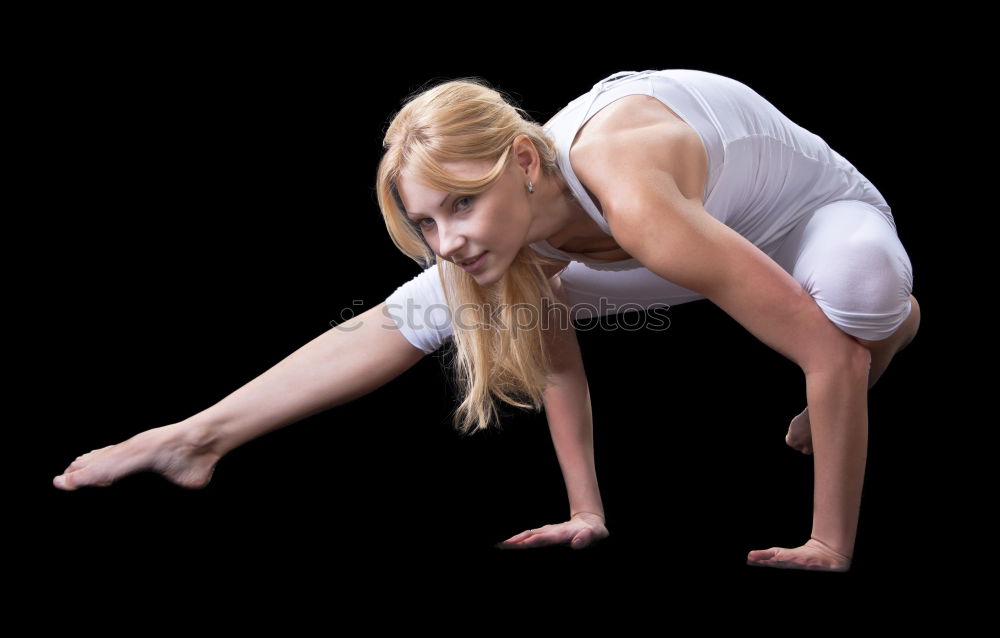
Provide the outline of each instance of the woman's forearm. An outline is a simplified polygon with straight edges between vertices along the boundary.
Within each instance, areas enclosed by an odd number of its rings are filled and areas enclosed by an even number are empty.
[[[369,393],[401,374],[422,358],[424,353],[412,346],[383,313],[384,302],[357,316],[342,323],[312,340],[260,375],[214,405],[182,422],[199,444],[222,455],[252,439],[337,405],[345,403]]]
[[[582,363],[553,375],[553,384],[544,392],[544,403],[547,421],[568,494],[571,517],[579,512],[588,512],[605,516],[595,469],[593,434],[593,424],[589,388]]]
[[[807,395],[813,447],[815,474],[812,537],[848,557],[852,557],[857,530],[867,453],[868,427],[867,392],[868,368],[864,358],[868,351],[864,350],[859,355],[860,361],[852,361],[840,367],[814,371],[806,375]]]
[[[589,390],[581,353],[569,310],[571,306],[558,274],[549,280],[559,303],[552,307],[553,313],[548,316],[550,323],[544,332],[551,356],[551,384],[542,395],[549,428],[566,487],[570,506],[570,518],[579,512],[588,512],[605,517],[595,469],[592,413]]]

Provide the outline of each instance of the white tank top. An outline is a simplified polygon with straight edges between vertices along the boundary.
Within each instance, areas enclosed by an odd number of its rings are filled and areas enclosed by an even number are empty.
[[[569,158],[570,145],[581,127],[598,111],[613,101],[632,94],[650,95],[660,100],[698,133],[708,157],[708,174],[702,200],[705,210],[766,252],[806,213],[834,200],[855,199],[873,204],[895,227],[890,208],[876,188],[851,164],[816,135],[791,121],[749,86],[730,78],[699,70],[669,69],[618,72],[596,83],[591,90],[570,102],[544,129],[556,140],[558,166],[576,199],[604,232],[611,236],[611,229],[573,170]],[[625,270],[644,267],[635,259],[611,262],[596,260],[586,255],[561,251],[543,240],[529,245],[537,252],[550,257],[579,262],[598,270]]]

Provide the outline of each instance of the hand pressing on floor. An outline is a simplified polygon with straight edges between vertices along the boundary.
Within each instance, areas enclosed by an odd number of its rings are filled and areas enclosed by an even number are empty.
[[[754,550],[748,553],[747,565],[779,568],[845,572],[850,569],[851,558],[839,553],[820,541],[812,538],[802,546],[795,548],[774,547],[764,550]]]
[[[540,528],[525,531],[495,545],[498,549],[524,549],[563,544],[567,544],[574,549],[582,549],[594,544],[610,535],[605,525],[603,516],[587,512],[583,512],[575,515],[567,522],[546,525]]]

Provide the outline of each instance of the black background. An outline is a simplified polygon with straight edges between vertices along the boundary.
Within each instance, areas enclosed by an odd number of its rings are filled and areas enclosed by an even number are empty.
[[[614,47],[551,45],[552,55],[502,39],[486,53],[469,30],[395,40],[390,59],[374,61],[385,41],[362,51],[315,29],[257,21],[251,30],[238,22],[186,23],[181,27],[96,30],[38,53],[42,69],[21,101],[38,123],[27,164],[41,177],[29,210],[46,240],[29,268],[37,297],[29,322],[41,335],[25,397],[45,418],[24,488],[31,500],[30,540],[38,550],[37,582],[65,582],[67,569],[93,564],[87,579],[151,588],[174,579],[205,588],[204,569],[228,583],[295,583],[303,577],[367,587],[427,587],[427,576],[444,577],[448,594],[458,597],[471,575],[504,574],[526,582],[541,572],[565,581],[600,575],[603,589],[651,576],[656,583],[676,583],[703,576],[723,582],[857,582],[866,577],[924,573],[930,566],[924,549],[941,545],[963,515],[953,489],[954,431],[943,319],[949,296],[937,241],[947,179],[930,167],[945,152],[940,120],[923,96],[948,68],[921,42],[881,41],[834,51],[797,42],[733,41],[724,47],[666,42]],[[581,553],[562,547],[503,553],[491,545],[526,529],[566,520],[569,505],[543,416],[509,410],[501,430],[460,438],[448,420],[454,402],[437,354],[365,397],[258,438],[225,456],[205,490],[184,490],[151,473],[131,475],[110,487],[62,492],[50,483],[77,455],[183,419],[209,407],[354,311],[377,304],[419,269],[391,244],[377,208],[373,186],[383,130],[403,99],[429,82],[478,75],[510,94],[541,123],[611,72],[657,68],[694,68],[727,75],[750,85],[796,122],[824,138],[877,186],[893,208],[900,237],[910,256],[923,317],[919,337],[897,357],[869,396],[869,453],[853,570],[847,574],[818,574],[747,567],[745,557],[751,549],[798,546],[810,537],[813,460],[784,445],[788,423],[806,404],[802,372],[707,301],[673,307],[667,332],[579,332],[593,400],[597,466],[611,538]]]

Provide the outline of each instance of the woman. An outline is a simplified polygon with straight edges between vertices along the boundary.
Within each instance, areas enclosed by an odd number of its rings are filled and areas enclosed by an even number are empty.
[[[450,341],[462,400],[455,412],[455,427],[465,434],[487,428],[496,417],[495,400],[546,412],[570,500],[571,520],[520,533],[500,546],[520,549],[566,542],[579,549],[608,536],[595,470],[589,390],[570,316],[612,314],[635,302],[644,308],[708,298],[766,344],[800,366],[806,377],[808,407],[790,423],[786,443],[815,458],[813,534],[802,546],[750,551],[748,565],[841,571],[849,570],[857,525],[867,446],[867,390],[917,331],[920,310],[912,293],[912,266],[896,235],[890,207],[871,183],[820,138],[792,122],[761,96],[737,80],[701,71],[672,69],[614,73],[566,106],[542,128],[495,90],[473,79],[446,82],[415,95],[391,121],[377,178],[379,205],[394,244],[425,268],[379,305],[310,342],[253,381],[202,413],[79,457],[53,482],[62,489],[109,484],[129,473],[150,469],[185,487],[204,487],[222,455],[250,439],[372,391]]]

